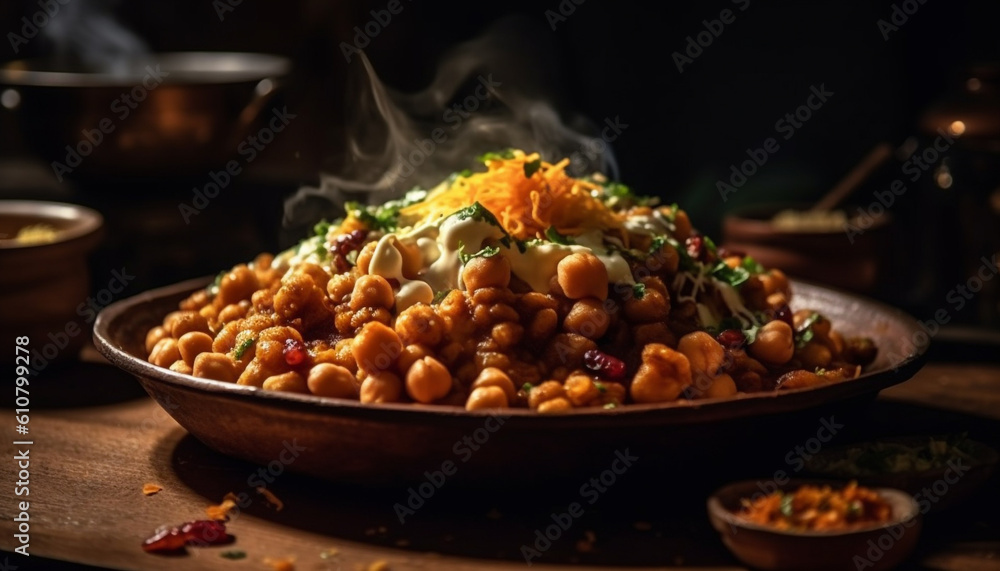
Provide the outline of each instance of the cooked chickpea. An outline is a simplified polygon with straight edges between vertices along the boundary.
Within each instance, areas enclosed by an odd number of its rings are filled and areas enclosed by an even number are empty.
[[[220,323],[225,324],[244,317],[246,313],[247,307],[245,307],[241,304],[229,304],[219,311],[217,318]]]
[[[660,344],[652,344],[645,347],[642,353],[642,362],[631,384],[630,391],[632,398],[638,403],[651,403],[672,401],[678,398],[685,389],[692,384],[692,377],[691,366],[686,356],[682,353]]]
[[[181,356],[175,339],[167,337],[157,342],[150,353],[148,361],[153,364],[162,367],[167,368],[177,360],[181,360]]]
[[[749,347],[749,352],[756,358],[765,362],[777,365],[787,363],[793,356],[795,348],[792,328],[784,321],[773,320],[761,327],[754,342]]]
[[[608,274],[607,269],[600,259],[589,253],[574,253],[560,260],[557,266],[557,281],[565,296],[571,299],[580,299],[588,297],[593,297],[603,301],[608,297]]]
[[[239,265],[224,275],[220,281],[216,302],[221,307],[246,299],[250,299],[254,292],[258,290],[260,286],[256,274],[245,265]]]
[[[516,396],[516,390],[514,384],[505,372],[495,367],[488,367],[483,369],[475,379],[471,385],[473,389],[485,387],[495,387],[501,389],[506,396],[508,402],[512,402]]]
[[[351,351],[360,369],[369,374],[392,367],[402,351],[402,343],[394,330],[383,324],[376,322],[370,322],[363,326],[351,344]]]
[[[145,348],[148,354],[150,353],[158,342],[169,335],[163,326],[156,326],[147,333],[145,340]]]
[[[600,397],[601,391],[599,387],[589,375],[582,373],[574,373],[568,377],[564,382],[564,387],[567,399],[576,407],[581,407]]]
[[[530,408],[537,409],[542,403],[557,398],[565,397],[565,391],[563,385],[558,381],[552,380],[548,380],[539,385],[532,388],[528,393],[528,403]]]
[[[387,371],[380,371],[368,375],[361,384],[359,396],[360,402],[365,403],[385,403],[400,402],[403,389],[403,384],[399,376]]]
[[[495,386],[482,386],[473,389],[468,398],[465,405],[466,410],[476,410],[505,408],[509,407],[508,396],[502,388]]]
[[[520,324],[510,321],[494,325],[491,331],[491,338],[497,343],[499,350],[509,350],[520,342],[524,333],[524,328]]]
[[[192,370],[191,366],[186,363],[182,360],[178,360],[171,364],[169,368],[172,371],[184,374],[191,374]]]
[[[418,343],[431,347],[435,347],[440,343],[444,333],[444,324],[443,320],[432,307],[424,304],[417,304],[409,307],[399,313],[395,323],[395,330],[404,344],[408,345]]]
[[[193,365],[194,361],[198,354],[212,351],[213,339],[210,335],[200,332],[190,332],[185,334],[178,339],[178,347],[182,360],[189,365]]]
[[[572,403],[564,397],[559,397],[542,402],[538,405],[537,411],[542,414],[551,414],[565,412],[571,410],[573,407]]]
[[[556,329],[558,325],[558,315],[554,308],[545,308],[536,313],[532,319],[527,332],[531,340],[536,341],[540,341],[548,339]]]
[[[543,360],[549,367],[565,366],[569,368],[575,368],[581,365],[585,352],[597,348],[597,344],[592,340],[577,334],[569,333],[561,333],[552,337],[543,356]]]
[[[345,298],[352,293],[356,282],[356,277],[352,272],[336,274],[327,282],[327,292],[331,300],[337,303],[342,302]]]
[[[192,373],[195,377],[212,379],[224,382],[235,383],[239,375],[234,362],[230,357],[221,353],[208,352],[197,355],[193,362]]]
[[[198,331],[208,333],[210,330],[207,320],[197,312],[193,311],[181,311],[170,324],[169,329],[171,336],[178,339],[186,333],[193,331]]]
[[[566,331],[578,334],[591,339],[599,339],[606,333],[610,322],[610,318],[601,301],[595,298],[586,298],[576,301],[563,321],[563,327]]]
[[[263,381],[262,388],[266,390],[272,390],[285,392],[304,393],[308,393],[309,391],[306,380],[297,372],[293,371],[271,376]]]
[[[319,396],[354,399],[359,397],[359,386],[353,373],[344,367],[330,363],[321,363],[311,368],[307,378],[307,387],[311,393]]]
[[[396,369],[401,375],[405,375],[414,362],[428,356],[432,356],[432,352],[425,346],[420,344],[413,344],[404,346],[396,364]]]
[[[703,398],[724,398],[732,396],[737,393],[736,383],[730,375],[726,374],[719,374],[713,381],[708,390],[703,393]]]
[[[364,245],[357,255],[356,262],[356,266],[362,274],[368,274],[371,260],[372,260],[375,250],[378,244],[378,241],[371,241]]]
[[[405,381],[407,394],[416,401],[427,404],[442,398],[450,392],[452,387],[452,379],[447,367],[433,357],[425,357],[414,362],[407,371]]]
[[[705,332],[700,331],[686,334],[679,340],[678,349],[688,360],[693,374],[699,373],[714,377],[722,366],[725,355],[724,349],[712,336]]]
[[[384,277],[377,275],[363,275],[356,280],[350,299],[350,306],[352,310],[356,311],[363,307],[379,307],[391,309],[395,301],[392,287]]]
[[[804,368],[812,370],[829,366],[832,360],[832,353],[827,347],[818,342],[814,341],[805,345],[802,349],[797,352],[797,356],[802,363]]]
[[[495,256],[474,258],[464,265],[462,273],[462,280],[465,285],[466,290],[471,291],[483,288],[492,287],[506,288],[510,284],[511,270],[509,261],[503,255],[493,255]]]
[[[673,214],[673,221],[675,228],[673,235],[679,242],[683,244],[685,240],[691,236],[693,229],[692,225],[686,211],[677,208]]]
[[[631,321],[637,323],[660,322],[665,321],[669,315],[670,307],[669,301],[662,293],[654,289],[646,289],[641,299],[633,295],[624,301],[624,313],[626,318]]]

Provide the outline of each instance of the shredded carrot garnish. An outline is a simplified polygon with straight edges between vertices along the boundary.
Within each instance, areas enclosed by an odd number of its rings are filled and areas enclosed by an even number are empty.
[[[283,502],[269,490],[265,487],[261,486],[256,488],[256,491],[260,494],[264,496],[267,502],[275,506],[276,511],[281,511],[284,506]]]
[[[402,209],[401,220],[414,224],[437,220],[477,201],[495,215],[500,223],[509,234],[518,239],[544,238],[546,229],[553,227],[562,234],[575,235],[594,229],[608,230],[621,227],[621,222],[605,204],[590,193],[600,186],[591,182],[573,178],[565,172],[569,158],[554,164],[541,161],[537,153],[528,154],[514,150],[512,159],[490,159],[486,161],[487,171],[457,178],[451,185],[432,192],[425,200]],[[535,163],[541,165],[527,177],[526,165]]]
[[[153,495],[163,490],[162,486],[160,486],[154,483],[147,483],[143,485],[142,492],[144,495],[149,496]]]

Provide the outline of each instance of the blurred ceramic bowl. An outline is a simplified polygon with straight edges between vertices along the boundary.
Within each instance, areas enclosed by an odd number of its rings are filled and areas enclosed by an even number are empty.
[[[742,507],[741,500],[761,493],[760,481],[752,480],[731,484],[715,492],[708,500],[708,514],[713,526],[722,536],[723,542],[738,559],[754,568],[778,571],[788,570],[837,571],[848,569],[865,569],[876,571],[896,568],[916,547],[922,524],[917,502],[908,493],[888,488],[874,489],[892,508],[892,518],[889,522],[841,531],[783,530],[750,522],[738,515]],[[776,488],[783,491],[793,491],[804,485],[828,484],[834,487],[843,487],[843,482],[811,480],[790,480]]]
[[[287,74],[292,64],[285,58],[265,54],[214,52],[155,53],[98,67],[67,65],[51,59],[17,60],[0,66],[0,104],[16,114],[26,141],[49,163],[58,177],[117,176],[166,176],[203,175],[238,155],[238,147],[277,86],[278,79]]]
[[[791,276],[861,293],[871,293],[879,282],[882,263],[891,217],[887,214],[866,219],[849,219],[844,215],[809,216],[807,204],[774,204],[740,208],[723,218],[722,245],[729,250],[744,253],[751,256],[766,267],[781,268]],[[784,213],[783,220],[775,217]]]
[[[88,295],[90,282],[86,255],[99,243],[103,220],[100,214],[90,209],[76,205],[50,202],[24,201],[0,201],[0,312],[3,316],[0,326],[1,338],[10,343],[16,338],[27,336],[30,341],[28,347],[39,351],[48,344],[54,345],[45,357],[48,363],[75,355],[89,335],[83,319],[76,311]],[[4,362],[15,361],[11,350]]]

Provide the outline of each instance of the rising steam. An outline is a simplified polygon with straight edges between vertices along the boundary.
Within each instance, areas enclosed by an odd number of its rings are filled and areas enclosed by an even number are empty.
[[[53,45],[55,59],[65,65],[82,65],[88,68],[97,69],[113,73],[125,73],[131,70],[130,63],[135,58],[149,53],[144,41],[120,24],[111,11],[121,0],[73,0],[67,3],[60,2],[59,10],[43,30],[46,37]]]
[[[305,187],[285,201],[284,223],[286,228],[315,222],[319,215],[333,215],[347,199],[372,204],[392,199],[415,187],[430,188],[454,172],[473,167],[476,155],[509,147],[540,152],[543,158],[552,161],[573,156],[570,172],[576,176],[600,171],[617,179],[617,167],[607,145],[587,133],[598,133],[592,124],[578,117],[566,124],[553,105],[559,88],[556,67],[549,59],[554,50],[536,38],[525,36],[525,22],[507,19],[494,26],[483,37],[459,45],[445,56],[428,88],[410,95],[391,90],[379,80],[370,61],[363,55],[354,67],[357,99],[349,114],[347,151],[339,174],[322,174],[319,188]]]

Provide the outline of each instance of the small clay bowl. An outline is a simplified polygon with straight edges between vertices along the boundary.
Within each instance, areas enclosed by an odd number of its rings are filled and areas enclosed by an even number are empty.
[[[77,309],[86,302],[90,287],[87,256],[99,242],[103,219],[96,211],[78,205],[35,201],[0,201],[0,316],[0,338],[12,341],[18,337],[29,337],[29,350],[43,356],[46,364],[74,356],[89,336],[89,326]],[[44,223],[55,231],[54,240],[42,243],[25,243],[16,238],[22,227]],[[31,359],[29,366],[37,370],[42,358]],[[4,362],[14,362],[14,351],[10,351]]]
[[[890,522],[842,531],[806,531],[784,530],[749,522],[740,516],[741,499],[750,498],[763,493],[759,481],[749,480],[728,485],[715,492],[709,499],[707,505],[709,517],[713,526],[722,536],[723,543],[742,562],[754,568],[777,571],[788,570],[836,571],[860,568],[872,571],[896,568],[912,551],[916,545],[922,524],[918,505],[912,496],[902,491],[889,488],[876,488],[876,492],[892,506],[893,517]],[[842,488],[846,483],[826,480],[790,480],[776,488],[785,491],[793,491],[804,485],[829,485]],[[768,489],[775,486],[775,482],[769,482]]]

